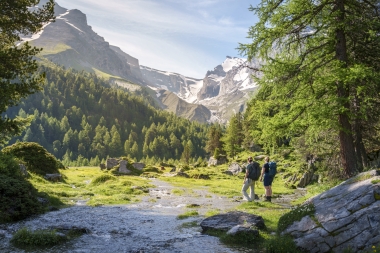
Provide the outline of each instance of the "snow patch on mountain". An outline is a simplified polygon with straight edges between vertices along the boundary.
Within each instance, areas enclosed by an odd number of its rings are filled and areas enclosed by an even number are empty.
[[[222,64],[223,69],[226,73],[230,71],[234,68],[238,67],[238,66],[243,64],[246,60],[247,59],[245,59],[234,57],[233,58],[228,56],[227,57],[223,63]]]

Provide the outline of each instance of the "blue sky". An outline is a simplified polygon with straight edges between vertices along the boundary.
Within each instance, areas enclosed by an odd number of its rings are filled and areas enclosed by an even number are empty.
[[[250,42],[246,38],[249,27],[257,21],[253,13],[248,10],[250,5],[256,6],[260,1],[254,0],[116,0],[103,0],[99,1],[89,0],[56,0],[59,5],[68,9],[78,9],[87,15],[88,24],[101,36],[111,44],[119,47],[125,52],[139,59],[140,64],[161,70],[176,72],[190,77],[203,78],[207,72],[223,62],[227,55],[241,57],[236,49],[239,43],[245,43]]]

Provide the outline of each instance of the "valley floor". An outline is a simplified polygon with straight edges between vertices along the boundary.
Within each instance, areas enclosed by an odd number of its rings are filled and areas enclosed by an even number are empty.
[[[233,248],[220,243],[219,238],[202,234],[199,224],[206,215],[231,210],[241,204],[237,200],[212,194],[205,190],[173,187],[168,183],[152,178],[152,183],[156,187],[149,189],[149,195],[144,197],[141,202],[127,205],[92,207],[81,205],[66,208],[17,223],[0,225],[0,252],[79,252],[83,253],[104,252],[252,252],[252,249],[242,248]],[[76,239],[48,249],[40,250],[24,250],[13,247],[9,241],[13,233],[24,227],[33,230],[37,229],[58,228],[68,228],[77,227],[86,229],[87,233]],[[189,211],[196,211],[200,214],[183,219],[178,219],[178,216]],[[176,195],[176,191],[181,193]],[[84,204],[80,202],[76,204]]]

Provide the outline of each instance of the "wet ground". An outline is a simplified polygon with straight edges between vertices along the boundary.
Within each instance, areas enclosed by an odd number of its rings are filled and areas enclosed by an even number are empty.
[[[85,200],[79,202],[75,206],[48,213],[28,220],[12,224],[0,225],[0,252],[74,252],[78,253],[133,252],[245,252],[253,252],[246,248],[235,248],[222,244],[217,237],[210,236],[202,234],[199,224],[204,218],[204,214],[211,210],[228,211],[240,204],[241,196],[234,199],[214,195],[204,190],[179,189],[159,180],[153,179],[152,183],[157,187],[149,190],[149,195],[144,197],[141,202],[135,204],[116,206],[90,207],[85,205]],[[9,242],[13,233],[23,227],[33,230],[37,229],[66,228],[76,227],[86,229],[87,233],[78,238],[54,247],[42,250],[24,250],[13,247]],[[275,201],[287,208],[291,199],[302,195],[302,191],[292,196],[279,197]],[[181,220],[177,219],[178,215],[190,210],[196,210],[201,215]],[[181,194],[173,194],[173,190]],[[192,205],[197,208],[188,208]]]
[[[218,238],[202,234],[199,224],[204,217],[201,217],[209,210],[230,210],[240,203],[230,199],[213,195],[204,190],[185,190],[179,195],[171,193],[173,189],[177,189],[167,183],[157,180],[151,182],[156,185],[142,201],[136,204],[117,206],[91,207],[86,206],[84,202],[80,202],[75,206],[48,213],[32,219],[12,224],[0,225],[0,252],[76,252],[80,253],[107,252],[249,252],[249,249],[241,248],[232,248],[221,243]],[[26,227],[33,230],[38,229],[70,227],[85,228],[89,232],[76,239],[52,248],[41,250],[23,250],[13,247],[9,242],[13,233],[22,227]],[[178,220],[177,216],[189,210],[197,210],[201,216]],[[189,205],[200,206],[196,208],[188,208]]]

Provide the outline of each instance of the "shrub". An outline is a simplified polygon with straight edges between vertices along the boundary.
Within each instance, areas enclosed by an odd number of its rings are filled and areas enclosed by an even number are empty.
[[[270,238],[266,240],[264,244],[265,252],[268,253],[299,253],[304,252],[299,249],[298,249],[291,236],[287,235],[285,236],[275,236]]]
[[[11,155],[3,154],[1,151],[0,153],[0,174],[5,175],[12,177],[17,177],[21,176],[19,166],[17,162],[15,161]]]
[[[91,183],[91,184],[96,185],[104,183],[107,181],[112,180],[116,180],[116,177],[112,176],[113,175],[103,174],[105,175],[101,175],[95,178]]]
[[[278,224],[278,232],[281,232],[285,230],[285,229],[296,221],[299,221],[304,217],[308,215],[314,215],[315,211],[315,207],[312,203],[308,203],[297,207],[289,212],[280,217]]]
[[[27,229],[27,228],[23,228],[19,230],[12,236],[11,243],[12,243],[17,246],[35,246],[39,247],[44,246],[51,246],[56,245],[62,242],[67,240],[67,236],[59,234],[54,230],[39,230],[33,231]]]
[[[14,178],[0,173],[0,223],[20,220],[28,217],[32,215],[40,213],[43,211],[42,206],[37,200],[35,196],[37,192],[29,182],[20,177],[18,178]]]
[[[163,173],[159,168],[151,166],[148,167],[143,169],[143,172],[148,172],[161,173],[159,174]]]
[[[12,155],[26,165],[27,169],[37,174],[43,175],[47,173],[58,173],[58,169],[65,167],[50,153],[47,150],[37,143],[31,142],[19,142],[14,144],[3,149],[2,152],[5,154]]]

